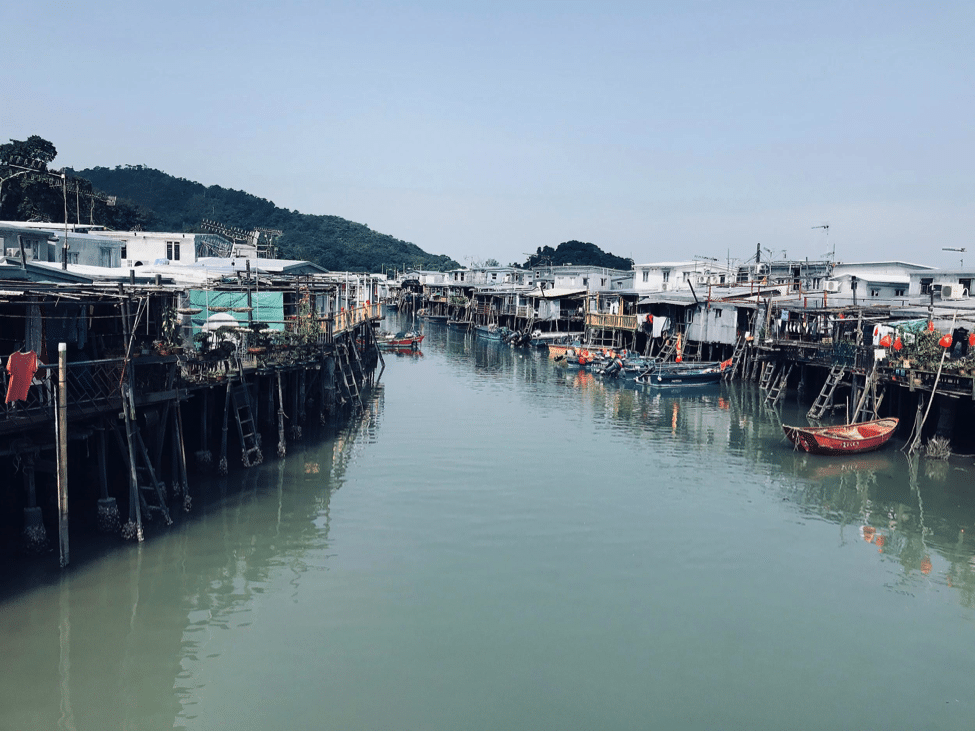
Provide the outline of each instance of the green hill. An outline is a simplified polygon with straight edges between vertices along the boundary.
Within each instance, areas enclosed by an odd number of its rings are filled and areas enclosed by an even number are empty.
[[[272,202],[241,191],[214,186],[209,187],[144,166],[118,166],[113,168],[98,167],[71,172],[79,177],[90,181],[94,188],[149,211],[148,228],[158,231],[202,231],[201,224],[204,219],[240,229],[266,228],[282,230],[283,234],[277,240],[281,257],[309,260],[331,270],[375,272],[404,266],[435,270],[445,270],[458,267],[458,263],[447,256],[429,254],[414,244],[372,230],[367,226],[335,216],[305,214],[277,207]]]

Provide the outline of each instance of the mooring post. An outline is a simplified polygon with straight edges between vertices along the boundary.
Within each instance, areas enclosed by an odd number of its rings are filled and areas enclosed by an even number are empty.
[[[69,562],[68,519],[67,421],[67,344],[62,342],[58,344],[58,384],[57,417],[56,423],[58,447],[57,473],[58,495],[58,519],[60,567],[65,568]]]

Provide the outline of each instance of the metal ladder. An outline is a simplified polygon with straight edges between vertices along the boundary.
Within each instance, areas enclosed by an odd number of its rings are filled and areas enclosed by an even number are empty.
[[[827,409],[831,408],[836,388],[841,384],[846,373],[846,367],[842,365],[838,364],[832,367],[820,393],[807,413],[807,417],[811,419],[820,419]]]

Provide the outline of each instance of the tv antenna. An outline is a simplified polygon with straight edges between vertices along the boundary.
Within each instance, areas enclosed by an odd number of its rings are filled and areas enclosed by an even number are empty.
[[[831,261],[835,263],[835,241],[831,253],[829,250],[828,232],[830,227],[828,223],[824,223],[826,224],[810,227],[813,229],[824,229],[826,236],[827,250],[826,254],[831,254]]]
[[[941,249],[944,251],[950,251],[963,253],[966,252],[966,248],[962,247],[963,248],[953,248],[947,247]],[[963,262],[963,256],[960,260],[960,266],[962,269],[964,265]]]

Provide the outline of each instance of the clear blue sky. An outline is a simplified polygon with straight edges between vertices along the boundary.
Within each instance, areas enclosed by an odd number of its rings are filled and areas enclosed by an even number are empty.
[[[456,260],[522,261],[538,247],[577,238],[640,263],[691,255],[748,258],[759,241],[779,256],[819,258],[834,246],[839,260],[898,259],[954,267],[961,256],[942,247],[966,247],[975,263],[975,2],[650,2],[206,2],[4,2],[0,17],[4,30],[0,139],[42,135],[59,149],[55,167],[144,164],[190,180],[243,190],[302,213],[339,215]]]

